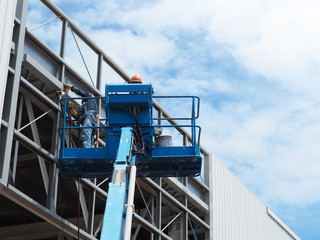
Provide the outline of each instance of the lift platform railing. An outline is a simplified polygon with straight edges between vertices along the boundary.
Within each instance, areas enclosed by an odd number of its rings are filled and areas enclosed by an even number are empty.
[[[176,99],[192,99],[192,116],[189,118],[177,118],[173,117],[167,118],[153,118],[153,120],[169,120],[167,119],[176,120],[191,120],[191,121],[199,118],[200,100],[200,98],[196,96],[155,96],[154,94],[153,98],[164,99],[171,99],[169,98]],[[197,113],[195,114],[193,116],[193,113]]]
[[[201,127],[195,124],[197,119],[199,118],[200,100],[200,98],[196,96],[153,96],[154,100],[155,98],[162,99],[190,99],[192,100],[191,113],[191,117],[172,117],[168,118],[168,117],[164,118],[164,117],[157,118],[153,118],[154,121],[164,120],[166,121],[171,120],[180,121],[185,120],[190,121],[190,124],[184,125],[186,124],[168,125],[154,125],[154,127],[169,128],[173,128],[171,127],[178,128],[191,128],[191,142],[192,146],[200,146]],[[196,129],[198,129],[198,135],[195,133],[197,133]]]
[[[70,149],[72,145],[72,130],[76,129],[79,131],[82,129],[88,128],[97,129],[104,129],[105,127],[103,123],[107,120],[98,116],[101,111],[102,110],[98,108],[97,114],[98,118],[99,126],[84,127],[72,116],[68,107],[68,102],[76,103],[78,99],[82,101],[90,99],[94,99],[98,101],[106,98],[102,97],[66,97],[60,99],[60,104],[62,112],[63,119],[63,123],[62,127],[59,128],[59,135],[61,139],[62,143],[61,150],[62,148],[62,153],[67,144],[68,145]],[[66,130],[69,134],[68,133],[69,138],[67,142],[66,140]],[[81,106],[81,103],[78,105]],[[76,110],[77,112],[80,110]]]
[[[119,84],[120,93],[106,91],[105,104],[105,119],[99,119],[100,125],[88,127],[81,126],[71,115],[68,108],[68,102],[79,102],[80,100],[91,99],[101,100],[105,97],[67,97],[60,100],[63,116],[63,123],[59,130],[59,134],[62,142],[57,163],[61,173],[64,177],[71,178],[87,177],[94,178],[110,177],[112,173],[114,163],[117,157],[120,140],[121,129],[125,127],[130,127],[135,131],[141,132],[139,136],[134,134],[133,139],[137,139],[137,144],[146,146],[133,152],[136,156],[137,177],[167,177],[190,176],[194,177],[200,175],[202,158],[200,151],[200,143],[201,127],[196,124],[196,120],[199,116],[199,107],[200,99],[195,96],[152,96],[150,85],[148,92],[140,92],[137,85],[133,86],[134,92],[125,91],[131,87],[127,85],[123,88]],[[170,99],[191,99],[191,117],[172,117],[168,118],[164,117],[154,117],[153,112],[158,110],[153,108],[152,102],[153,98]],[[80,131],[86,128],[90,128],[100,130],[101,138],[99,140],[106,143],[98,147],[92,148],[83,148],[78,144],[73,141],[76,136],[74,131]],[[182,128],[186,134],[189,127],[191,135],[187,145],[184,138],[181,143],[176,140],[170,142],[166,145],[159,145],[159,137],[166,137],[165,135],[161,135],[161,131],[155,131],[156,128],[166,131],[165,129],[176,129],[181,133]],[[130,117],[130,111],[134,108],[140,108],[140,114],[132,122],[133,116]],[[107,90],[117,90],[117,86],[110,86]],[[168,130],[172,136],[174,131]],[[141,86],[141,89],[146,89],[146,86]],[[141,119],[142,124],[138,123]]]
[[[106,118],[99,118],[99,126],[86,127],[80,126],[77,122],[77,120],[72,117],[70,112],[68,108],[68,101],[77,102],[77,100],[81,100],[92,99],[98,100],[105,99],[104,97],[68,97],[60,99],[60,104],[62,112],[63,120],[63,126],[59,128],[59,133],[62,143],[63,143],[62,148],[72,148],[72,130],[79,130],[87,128],[98,129],[109,129],[113,128],[105,125]],[[162,117],[153,117],[153,123],[159,120],[163,120],[165,121],[169,120],[182,121],[191,121],[191,124],[183,124],[171,125],[155,124],[149,127],[152,128],[192,128],[191,133],[192,137],[191,146],[200,146],[200,142],[201,128],[199,125],[195,125],[195,119],[198,119],[199,115],[199,109],[200,101],[199,97],[195,96],[153,96],[153,98],[170,99],[192,99],[192,117],[172,117],[168,118]],[[69,134],[68,143],[66,140],[66,130]],[[101,111],[99,108],[98,110],[99,114]]]

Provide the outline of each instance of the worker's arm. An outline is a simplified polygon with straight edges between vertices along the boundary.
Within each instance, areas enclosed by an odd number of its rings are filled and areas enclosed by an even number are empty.
[[[64,84],[64,85],[68,91],[69,90],[70,90],[78,95],[82,97],[92,97],[92,94],[90,93],[88,93],[70,84]]]
[[[71,90],[78,95],[84,97],[92,97],[92,94],[90,93],[88,93],[74,86],[73,86]]]

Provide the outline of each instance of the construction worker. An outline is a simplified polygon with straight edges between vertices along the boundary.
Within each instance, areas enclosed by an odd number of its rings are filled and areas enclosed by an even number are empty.
[[[138,75],[134,75],[130,80],[130,82],[128,83],[133,84],[142,84],[142,78]],[[154,94],[154,90],[152,87],[152,94]]]
[[[78,114],[79,122],[84,127],[88,127],[82,129],[81,133],[82,147],[85,148],[93,148],[94,146],[94,138],[96,134],[96,129],[92,128],[92,127],[97,125],[97,120],[96,116],[98,107],[96,102],[95,99],[82,99],[82,104],[79,108]],[[78,95],[82,97],[94,97],[93,93],[88,93],[70,84],[64,84],[65,88],[68,90],[70,90]]]
[[[130,83],[138,83],[142,84],[142,80],[140,76],[138,75],[134,75],[130,80],[129,84]]]

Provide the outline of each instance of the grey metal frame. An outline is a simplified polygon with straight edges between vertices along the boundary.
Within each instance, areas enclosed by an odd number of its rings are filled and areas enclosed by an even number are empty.
[[[50,96],[45,94],[27,77],[22,77],[22,68],[39,79],[44,89],[51,89],[53,93],[63,87],[63,83],[69,82],[93,93],[97,96],[101,96],[102,64],[108,64],[123,80],[128,82],[130,78],[121,67],[120,67],[87,36],[56,6],[50,0],[40,0],[43,4],[55,14],[62,22],[60,52],[56,53],[47,46],[26,28],[26,20],[28,5],[28,0],[18,0],[13,32],[14,54],[11,54],[4,106],[2,114],[0,140],[0,193],[8,199],[39,217],[58,230],[50,231],[45,228],[37,228],[30,238],[38,235],[45,239],[54,236],[58,239],[70,239],[74,238],[89,239],[96,239],[98,233],[101,226],[101,216],[95,215],[95,210],[98,198],[105,201],[107,197],[107,192],[101,188],[97,179],[80,179],[80,187],[76,181],[74,187],[78,192],[80,189],[79,199],[82,214],[80,226],[73,220],[65,220],[57,213],[59,180],[59,173],[55,163],[60,143],[58,132],[60,117],[59,102],[53,100]],[[140,216],[136,211],[133,216],[134,226],[138,234],[141,227],[150,232],[150,239],[172,239],[169,235],[172,224],[179,226],[176,234],[180,235],[180,239],[188,239],[188,235],[193,236],[195,223],[199,228],[196,232],[204,239],[211,239],[212,231],[211,186],[210,177],[211,155],[201,146],[201,152],[203,156],[203,182],[198,178],[178,178],[138,179],[138,183],[149,200]],[[42,177],[42,186],[39,185],[39,191],[45,189],[46,199],[44,205],[38,202],[20,189],[15,187],[15,181],[19,157],[19,148],[20,144],[30,150],[38,160]],[[96,87],[91,86],[65,59],[66,36],[69,27],[85,44],[97,54],[97,72]],[[50,150],[43,147],[38,133],[43,130],[38,127],[34,111],[35,106],[52,119],[51,145]],[[22,111],[26,111],[28,115],[33,139],[25,135],[20,129]],[[28,239],[23,234],[26,229],[22,229],[18,232],[4,231],[0,229],[0,237],[15,237],[15,239]],[[165,118],[171,124],[177,124],[158,103],[154,101],[154,108],[158,113],[158,118]],[[191,137],[183,128],[175,128],[183,137],[184,145],[191,141]],[[45,68],[48,63],[53,66],[51,70]],[[168,224],[166,233],[161,229]],[[180,213],[179,217],[171,217]],[[161,120],[159,119],[157,124],[161,124]],[[147,216],[149,211],[152,216]],[[34,59],[42,59],[42,62]],[[55,67],[56,71],[52,72]]]

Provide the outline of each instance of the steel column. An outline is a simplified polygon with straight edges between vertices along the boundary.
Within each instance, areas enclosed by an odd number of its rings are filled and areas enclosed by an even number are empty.
[[[53,211],[57,210],[56,209],[57,190],[58,178],[59,178],[58,174],[58,170],[55,163],[50,161],[49,176],[48,191],[46,204],[47,208]],[[53,126],[52,134],[51,153],[55,156],[57,156],[59,149],[59,138],[58,134],[59,120],[60,113],[56,111]]]
[[[2,118],[2,114],[6,90],[8,71],[10,55],[12,42],[12,38],[13,28],[12,28],[14,21],[15,0],[4,0],[0,2],[0,58],[0,83],[1,87],[0,92],[0,121]],[[1,130],[1,124],[0,127]]]
[[[97,189],[93,188],[90,190],[90,194],[89,199],[90,199],[89,204],[89,212],[88,227],[88,231],[91,235],[93,234],[94,218],[95,213],[96,195],[96,190]],[[88,181],[93,181],[93,184],[96,185],[97,180],[96,178]]]
[[[14,128],[16,115],[16,111],[18,98],[19,86],[21,71],[22,60],[23,56],[24,38],[25,34],[26,20],[28,5],[28,0],[18,0],[17,4],[16,17],[20,20],[20,24],[16,24],[14,28],[14,34],[13,34],[15,46],[15,53],[10,61],[11,65],[15,71],[13,76],[9,75],[6,90],[5,103],[3,110],[3,116],[4,120],[8,123],[8,128],[1,129],[0,144],[0,174],[1,182],[6,185],[8,181],[11,153],[13,141]]]
[[[151,218],[152,222],[154,222],[155,216],[155,208],[154,204],[155,198],[153,195],[151,195],[149,201],[151,201]],[[150,240],[154,240],[154,235],[151,231],[150,236]],[[148,205],[150,205],[149,203]]]
[[[65,48],[67,29],[67,20],[64,19],[62,22],[62,31],[61,35],[60,52],[60,57],[63,58],[64,58],[65,54]],[[62,83],[66,82],[65,81],[65,66],[64,62],[62,62],[60,63],[59,78]]]
[[[15,185],[16,171],[18,158],[19,142],[20,141],[15,140],[14,156],[13,158],[12,175],[12,179],[13,185]],[[23,96],[20,96],[19,102],[20,100],[19,106],[18,119],[17,124],[17,128],[20,129],[21,125],[22,112],[23,108]]]
[[[180,226],[181,230],[180,239],[183,240],[188,239],[188,212],[186,211],[184,211],[182,217]],[[184,194],[182,202],[185,207],[188,208],[188,198],[186,194]],[[187,189],[188,183],[188,178],[184,177],[183,180],[183,184]]]
[[[161,226],[162,208],[162,192],[158,189],[157,188],[156,203],[156,227],[160,230],[161,230]],[[162,188],[162,177],[161,177],[157,179],[159,188]],[[156,239],[161,240],[161,236],[158,234],[156,237]]]
[[[213,218],[214,214],[213,209],[214,204],[212,190],[213,192],[213,177],[210,177],[210,174],[213,168],[212,158],[212,154],[204,154],[203,161],[204,174],[205,178],[204,177],[205,184],[209,187],[210,191],[206,191],[204,194],[204,198],[209,207],[209,212],[205,217],[205,222],[210,226],[210,230],[209,231],[205,231],[205,240],[209,240],[213,239],[213,230],[214,232],[213,225]]]
[[[84,193],[81,183],[79,186],[78,181],[74,181],[76,185],[77,190],[80,196],[80,199],[79,199],[83,215],[84,222],[86,227],[87,230],[88,228],[88,222],[89,214],[87,206],[86,201],[84,194]]]
[[[103,55],[102,53],[99,53],[98,56],[97,72],[97,80],[96,87],[99,91],[101,87],[101,85],[102,71]]]

